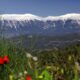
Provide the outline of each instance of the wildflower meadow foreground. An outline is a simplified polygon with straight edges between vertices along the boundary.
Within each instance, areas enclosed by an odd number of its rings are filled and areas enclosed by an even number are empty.
[[[46,50],[39,52],[41,51],[37,52],[39,51],[33,51],[33,52],[18,45],[14,45],[12,42],[4,41],[5,42],[1,41],[0,42],[0,80],[80,80],[80,45],[78,44],[79,45],[74,45],[68,48],[62,49],[64,50],[58,49],[54,49],[50,51],[46,51]]]

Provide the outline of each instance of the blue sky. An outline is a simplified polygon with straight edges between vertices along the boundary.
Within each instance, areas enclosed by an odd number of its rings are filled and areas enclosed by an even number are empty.
[[[10,14],[8,13],[13,14],[13,13],[16,14],[29,13],[41,16],[47,16],[51,15],[49,16],[53,15],[54,16],[61,15],[69,13],[80,13],[80,0],[0,0],[0,13],[5,13]]]

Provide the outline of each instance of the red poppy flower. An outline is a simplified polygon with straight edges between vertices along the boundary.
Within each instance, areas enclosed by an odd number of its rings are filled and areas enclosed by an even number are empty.
[[[9,58],[6,54],[6,56],[4,56],[3,61],[4,59],[4,63],[9,63]]]
[[[4,61],[2,57],[0,57],[0,65],[3,65],[4,63]]]
[[[32,80],[31,76],[30,75],[26,75],[26,80]]]

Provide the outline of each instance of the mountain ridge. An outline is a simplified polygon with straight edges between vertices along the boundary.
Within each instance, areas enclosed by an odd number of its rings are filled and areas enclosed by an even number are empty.
[[[44,17],[38,16],[31,14],[27,13],[29,14],[1,14],[0,17],[1,15],[1,20],[41,20],[45,21],[50,20],[61,20],[72,19],[76,19],[80,20],[80,14],[78,13],[72,13],[59,16],[50,16]]]
[[[36,35],[46,35],[51,36],[60,35],[64,35],[70,33],[80,33],[80,14],[72,13],[71,14],[61,15],[63,16],[59,16],[53,17],[55,16],[50,17],[52,16],[46,17],[40,17],[35,15],[29,14],[2,14],[0,20],[0,32],[1,32],[4,34],[2,35],[9,36],[23,35],[27,34],[32,35],[38,34]]]

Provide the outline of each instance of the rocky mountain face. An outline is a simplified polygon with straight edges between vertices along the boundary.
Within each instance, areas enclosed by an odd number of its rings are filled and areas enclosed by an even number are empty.
[[[3,35],[5,37],[13,37],[21,35],[27,35],[25,34],[30,35],[36,35],[51,36],[56,36],[57,34],[57,36],[61,35],[59,36],[63,35],[61,36],[68,34],[76,33],[80,33],[80,14],[79,14],[71,13],[73,14],[68,14],[60,16],[55,16],[41,17],[30,14],[4,14],[0,15],[0,35]]]

